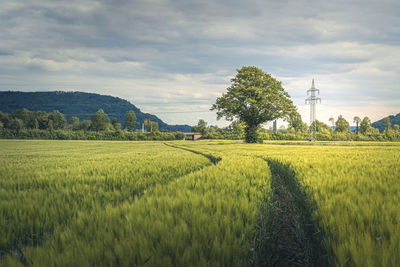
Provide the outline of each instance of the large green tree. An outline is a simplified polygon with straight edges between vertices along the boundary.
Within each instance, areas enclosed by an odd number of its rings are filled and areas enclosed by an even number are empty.
[[[287,118],[291,113],[295,111],[295,107],[292,102],[288,93],[285,91],[280,82],[273,78],[272,76],[253,66],[245,66],[238,70],[236,76],[231,80],[232,84],[222,96],[217,98],[216,102],[210,110],[217,110],[217,120],[223,117],[230,122],[237,119],[245,123],[245,140],[249,143],[255,143],[259,141],[258,130],[263,123],[280,118]]]
[[[125,119],[125,128],[129,131],[133,131],[133,130],[137,123],[136,121],[137,119],[135,112],[133,110],[129,110],[126,114]]]
[[[99,109],[91,118],[91,129],[95,131],[103,131],[107,130],[109,122],[110,122],[108,115],[104,113],[105,112],[101,109]]]
[[[345,118],[341,115],[340,114],[336,122],[336,127],[335,131],[340,132],[345,132],[349,131],[349,123],[346,119],[345,121]]]

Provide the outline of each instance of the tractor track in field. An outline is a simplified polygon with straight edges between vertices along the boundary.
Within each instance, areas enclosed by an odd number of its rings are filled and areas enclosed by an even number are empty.
[[[177,146],[170,144],[166,143],[162,143],[165,145],[176,149],[180,149],[196,154],[200,155],[207,158],[210,161],[211,165],[204,165],[199,168],[200,169],[190,171],[190,172],[181,175],[176,177],[175,178],[168,181],[167,183],[163,184],[164,185],[168,184],[179,179],[184,177],[192,173],[194,173],[202,170],[207,167],[214,165],[215,165],[222,159],[209,154],[207,154],[184,147]],[[143,197],[144,196],[146,192],[151,190],[151,186],[150,188],[144,188],[134,196],[135,201]]]
[[[332,266],[331,261],[326,251],[323,241],[323,232],[317,228],[312,219],[312,213],[315,209],[315,203],[309,202],[297,179],[294,171],[290,168],[289,164],[282,163],[276,160],[266,159],[266,163],[268,164],[271,171],[271,194],[269,200],[261,204],[259,218],[256,227],[254,243],[249,253],[248,266],[283,266],[287,267],[304,266],[314,266],[319,267]],[[221,158],[185,147],[164,143],[166,145],[178,149],[184,150],[207,157],[213,164],[217,164]]]
[[[199,151],[193,150],[186,147],[178,146],[167,143],[163,143],[164,145],[178,149],[180,149],[191,152],[196,154],[201,155],[209,159],[212,164],[216,165],[221,159],[220,157],[217,157],[213,155],[204,153]]]
[[[312,220],[312,205],[309,205],[305,194],[301,189],[294,172],[289,166],[278,161],[267,159],[272,175],[271,188],[271,197],[269,203],[262,205],[258,221],[254,246],[250,252],[249,257],[249,266],[330,266],[328,256],[323,243],[323,234],[314,224]]]

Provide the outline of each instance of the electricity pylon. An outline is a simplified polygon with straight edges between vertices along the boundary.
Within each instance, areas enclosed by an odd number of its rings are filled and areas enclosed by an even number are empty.
[[[310,89],[308,90],[307,91],[307,95],[311,94],[310,95],[305,101],[305,103],[310,105],[310,131],[312,135],[312,140],[315,140],[316,138],[316,122],[315,124],[316,116],[316,104],[319,100],[319,103],[321,103],[321,98],[317,97],[316,94],[317,92],[319,96],[320,90],[315,88],[314,81],[314,79],[312,79],[312,85]]]

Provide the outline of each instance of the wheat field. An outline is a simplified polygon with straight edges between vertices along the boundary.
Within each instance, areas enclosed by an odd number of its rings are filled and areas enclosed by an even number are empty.
[[[233,266],[258,265],[251,259],[259,250],[264,231],[274,232],[263,221],[271,219],[268,212],[274,199],[272,178],[280,173],[284,180],[288,170],[293,171],[295,184],[304,195],[315,230],[321,233],[329,264],[335,266],[398,266],[400,262],[400,235],[398,230],[400,218],[400,146],[395,143],[344,143],[271,142],[267,144],[250,145],[237,141],[180,141],[157,142],[0,140],[0,266]],[[281,167],[272,169],[271,162],[276,162]]]

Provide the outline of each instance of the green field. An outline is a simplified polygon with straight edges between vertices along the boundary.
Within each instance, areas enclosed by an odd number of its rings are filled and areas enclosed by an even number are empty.
[[[231,141],[116,142],[110,141],[40,141],[0,140],[0,266],[7,266],[255,266],[265,262],[282,263],[282,259],[293,259],[282,254],[277,248],[288,239],[287,251],[310,265],[357,266],[400,266],[400,147],[399,143],[349,142],[274,142],[252,145]],[[280,238],[276,220],[287,213],[300,223],[298,228]],[[279,195],[277,188],[282,185],[285,193],[301,205],[285,210],[275,202],[293,203]],[[296,251],[302,247],[306,254]]]

